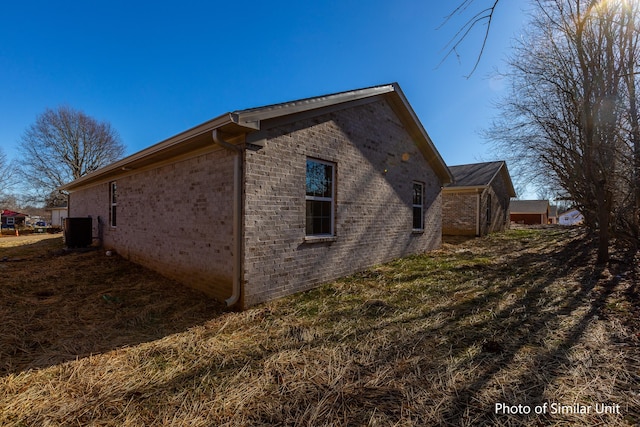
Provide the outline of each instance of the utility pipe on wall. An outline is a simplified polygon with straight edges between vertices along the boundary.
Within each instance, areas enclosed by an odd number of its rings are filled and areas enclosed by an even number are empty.
[[[477,192],[476,197],[476,236],[480,236],[480,219],[481,215],[480,211],[481,207],[481,194]]]
[[[241,164],[242,148],[228,142],[222,138],[217,129],[212,130],[212,137],[214,142],[224,148],[234,153],[233,201],[233,244],[234,248],[233,253],[233,272],[232,295],[224,301],[228,307],[234,305],[239,301],[241,289],[242,261],[241,257],[242,249],[242,235],[241,224],[242,202],[242,180]]]

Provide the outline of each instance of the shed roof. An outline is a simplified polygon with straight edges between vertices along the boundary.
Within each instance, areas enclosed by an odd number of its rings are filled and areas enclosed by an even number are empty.
[[[245,147],[246,135],[268,128],[276,122],[294,118],[301,114],[318,115],[352,106],[369,103],[383,98],[387,100],[398,116],[427,161],[435,171],[443,185],[452,181],[452,177],[444,161],[397,83],[383,85],[320,96],[226,113],[114,163],[82,177],[58,189],[70,191],[92,184],[112,180],[128,171],[142,168],[209,147],[213,143],[211,132],[217,130],[225,134],[228,141]]]
[[[510,204],[510,214],[544,214],[549,212],[550,205],[548,200],[512,200]]]
[[[444,191],[451,192],[473,189],[484,189],[491,185],[491,184],[498,175],[503,177],[506,187],[510,197],[515,197],[516,193],[509,173],[505,161],[493,161],[480,163],[450,166],[449,169],[453,177],[453,182],[446,187]]]
[[[14,217],[18,218],[21,217],[25,217],[25,219],[28,215],[10,210],[3,210],[1,211],[0,212],[1,216],[6,217]]]

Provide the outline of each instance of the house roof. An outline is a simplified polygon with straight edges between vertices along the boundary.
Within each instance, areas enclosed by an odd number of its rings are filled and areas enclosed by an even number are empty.
[[[580,214],[580,211],[576,208],[572,208],[558,215],[559,216],[567,216],[571,215]]]
[[[17,212],[9,210],[2,210],[0,213],[2,217],[25,217],[28,215]]]
[[[512,200],[510,203],[510,214],[548,214],[550,206],[548,200]]]
[[[506,186],[510,197],[515,197],[516,193],[509,173],[505,161],[493,161],[480,163],[450,166],[449,168],[454,180],[443,190],[447,192],[455,192],[463,190],[482,190],[490,186],[497,176],[502,176]]]
[[[70,191],[92,184],[107,181],[136,169],[146,168],[154,164],[194,153],[200,150],[207,150],[214,144],[211,133],[214,129],[222,133],[227,141],[246,148],[248,135],[268,128],[276,123],[282,123],[305,114],[313,116],[357,105],[365,104],[381,99],[386,99],[394,110],[429,164],[433,168],[443,185],[452,181],[452,177],[444,161],[397,83],[383,85],[337,93],[226,113],[145,149],[60,187],[59,189]]]

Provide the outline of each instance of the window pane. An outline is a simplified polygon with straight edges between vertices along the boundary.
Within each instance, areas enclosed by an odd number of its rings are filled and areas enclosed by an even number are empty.
[[[113,204],[117,203],[116,198],[117,194],[117,187],[115,182],[114,181],[111,185],[111,203]]]
[[[415,183],[413,185],[413,205],[422,205],[422,190],[423,188],[421,184]]]
[[[423,222],[422,213],[422,208],[420,207],[414,207],[413,210],[413,228],[418,230],[423,228],[423,225],[422,220]]]
[[[329,201],[320,201],[308,200],[306,203],[306,235],[331,234],[331,224],[332,214],[331,209],[332,203]]]
[[[422,184],[413,182],[413,230],[421,230],[424,228],[423,217],[423,188],[424,188]]]
[[[333,185],[332,180],[332,165],[326,164],[311,160],[307,160],[306,167],[306,196],[324,197],[331,198]]]
[[[117,221],[117,183],[114,181],[110,183],[110,201],[111,199],[110,208],[110,225],[115,228]]]

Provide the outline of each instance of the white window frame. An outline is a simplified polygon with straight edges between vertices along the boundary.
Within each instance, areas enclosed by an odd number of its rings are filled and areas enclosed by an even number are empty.
[[[7,226],[15,226],[15,217],[7,216],[6,218],[6,222]]]
[[[307,201],[315,201],[330,202],[330,233],[325,233],[309,234],[306,232],[307,226],[306,207],[305,210],[305,235],[310,238],[319,237],[331,237],[335,235],[335,205],[336,175],[336,164],[332,162],[309,157],[306,157],[305,168],[307,162],[313,162],[325,165],[331,167],[331,197],[310,196],[306,194],[306,171],[305,174],[305,206]]]
[[[415,232],[420,232],[424,231],[424,183],[416,181],[412,181],[412,191],[411,195],[412,199],[412,230]],[[414,227],[415,221],[415,211],[416,207],[420,209],[420,227],[418,228]],[[416,186],[420,186],[420,203],[416,205],[414,197]]]
[[[109,184],[109,201],[110,205],[109,216],[109,221],[110,227],[115,228],[117,224],[117,182],[112,180]]]

